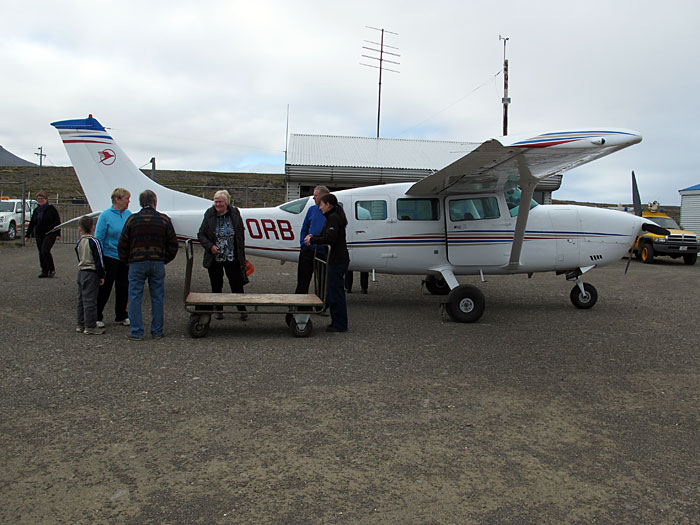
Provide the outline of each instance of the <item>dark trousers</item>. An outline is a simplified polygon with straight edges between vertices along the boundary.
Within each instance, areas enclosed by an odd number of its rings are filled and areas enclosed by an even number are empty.
[[[327,303],[329,307],[331,316],[331,325],[340,330],[347,330],[348,326],[347,307],[344,286],[344,277],[349,263],[342,264],[329,264],[328,269]]]
[[[127,309],[129,290],[128,272],[129,272],[128,266],[119,260],[109,257],[103,257],[106,274],[104,280],[104,284],[100,286],[97,301],[97,310],[98,320],[102,321],[104,308],[110,297],[113,284],[115,289],[115,321],[119,322],[129,317]]]
[[[77,317],[77,325],[81,327],[91,328],[95,328],[97,319],[97,300],[99,284],[99,276],[95,271],[81,270],[78,274],[77,280],[78,290]]]
[[[299,256],[297,272],[297,286],[295,292],[297,294],[308,294],[311,280],[313,275],[314,267],[314,251],[311,247],[305,246],[301,248]]]
[[[369,272],[360,272],[360,279],[361,289],[365,292],[368,288],[369,276]],[[353,274],[352,270],[345,273],[345,289],[349,291],[352,289],[353,281]]]
[[[223,289],[223,277],[225,273],[229,282],[230,288],[232,293],[244,293],[242,272],[238,261],[224,261],[226,262],[213,261],[211,265],[208,269],[212,293],[222,293]],[[236,308],[240,311],[247,311],[243,305]],[[216,310],[221,310],[224,308],[218,305]]]
[[[51,250],[57,238],[57,232],[45,235],[40,235],[36,236],[36,241],[42,273],[55,272],[55,265],[51,254]]]

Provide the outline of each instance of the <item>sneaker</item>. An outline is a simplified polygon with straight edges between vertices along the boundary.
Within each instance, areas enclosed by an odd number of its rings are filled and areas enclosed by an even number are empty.
[[[37,276],[39,277],[37,278],[47,278],[49,276],[47,272],[43,272]]]
[[[47,275],[48,278],[52,278],[55,277],[55,271],[49,271]]]
[[[116,322],[114,323],[125,326],[130,326],[130,322],[129,318],[125,318],[123,319],[114,321]]]
[[[102,327],[95,326],[97,327],[91,328],[85,328],[84,333],[90,335],[102,335],[105,333],[105,329]]]
[[[140,341],[144,338],[141,336],[136,336],[129,333],[130,334],[126,334],[125,337],[130,340],[136,341]]]
[[[361,294],[368,294],[368,290],[366,289],[362,289],[361,292]]]
[[[152,334],[152,339],[162,339],[164,336],[164,334],[158,334],[160,335]]]
[[[85,329],[83,326],[79,325],[77,327],[76,325],[75,331],[78,333],[83,333]]]
[[[326,329],[326,332],[347,332],[347,329],[343,330],[340,329],[332,325],[328,325]]]
[[[102,321],[97,320],[96,325],[99,328],[105,328],[105,323]]]

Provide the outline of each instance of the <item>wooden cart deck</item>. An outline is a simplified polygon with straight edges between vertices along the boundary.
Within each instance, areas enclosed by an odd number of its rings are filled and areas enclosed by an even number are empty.
[[[328,266],[325,260],[315,257],[314,286],[315,294],[293,294],[285,293],[275,294],[190,292],[193,267],[193,249],[191,239],[184,242],[187,261],[184,292],[185,309],[190,313],[188,332],[193,337],[204,337],[208,331],[212,314],[216,312],[240,312],[239,307],[244,307],[247,314],[285,314],[285,320],[294,336],[305,337],[311,333],[313,325],[309,314],[321,313],[325,306]]]

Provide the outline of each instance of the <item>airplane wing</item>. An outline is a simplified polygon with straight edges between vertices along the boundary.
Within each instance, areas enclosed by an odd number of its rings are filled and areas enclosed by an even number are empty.
[[[638,132],[618,129],[601,130],[547,133],[532,137],[517,138],[509,137],[488,140],[471,152],[453,163],[415,183],[407,192],[411,195],[427,196],[501,191],[507,182],[514,182],[524,186],[552,175],[559,174],[639,142],[643,139]]]
[[[530,202],[538,181],[549,176],[561,173],[639,142],[643,139],[639,133],[627,130],[610,129],[603,130],[548,133],[528,138],[505,137],[501,140],[493,139],[485,142],[468,154],[453,163],[415,183],[406,193],[415,196],[431,196],[503,191],[506,182],[516,182],[522,190],[521,202]],[[515,224],[508,266],[516,269],[519,264],[529,212],[529,206],[520,206]],[[508,144],[501,142],[506,138],[510,140]]]

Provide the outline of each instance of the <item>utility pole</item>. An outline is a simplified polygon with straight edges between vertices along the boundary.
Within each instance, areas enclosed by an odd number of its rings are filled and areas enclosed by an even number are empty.
[[[38,147],[39,153],[35,153],[35,155],[39,156],[40,166],[40,170],[39,174],[40,176],[42,175],[43,157],[47,156],[45,155],[47,154],[43,154],[43,147]]]
[[[380,49],[364,46],[362,48],[372,52],[379,53],[379,56],[362,55],[363,58],[377,61],[378,65],[360,63],[362,65],[379,69],[379,92],[378,99],[377,122],[377,139],[380,135],[380,122],[381,102],[382,80],[382,74],[383,70],[399,73],[398,71],[385,67],[384,63],[400,65],[399,62],[387,59],[384,55],[399,58],[399,54],[384,50],[387,48],[398,51],[398,48],[384,44],[384,33],[398,36],[399,34],[382,29],[366,26],[367,28],[381,32],[380,42],[376,42],[365,40],[368,44],[378,45]]]
[[[510,37],[504,37],[499,34],[499,40],[503,40],[504,54],[503,70],[504,78],[504,95],[502,99],[503,107],[503,136],[507,136],[508,124],[508,105],[510,104],[511,100],[508,94],[508,61],[506,57],[506,44]]]

